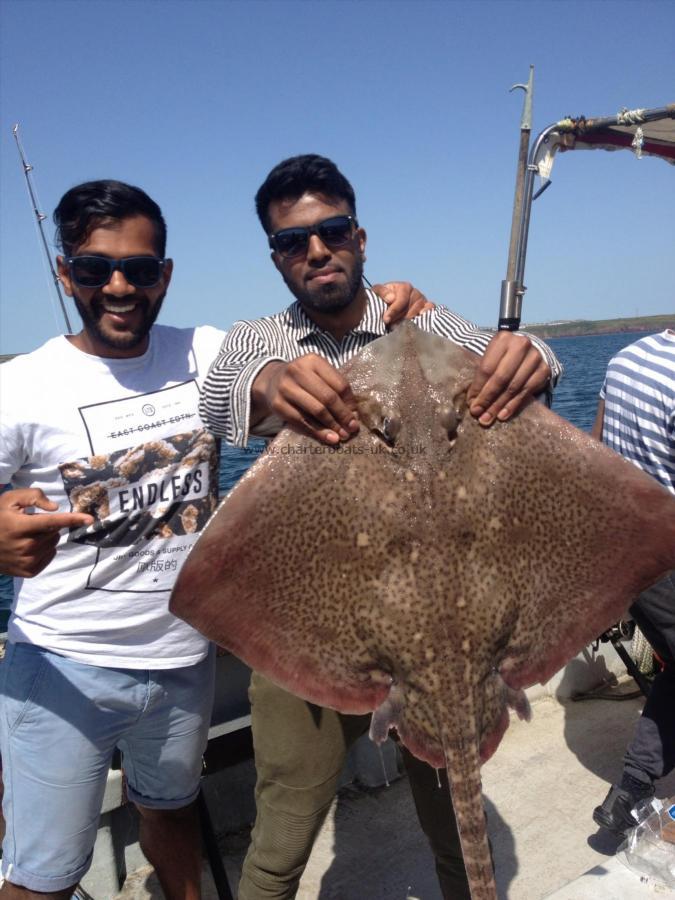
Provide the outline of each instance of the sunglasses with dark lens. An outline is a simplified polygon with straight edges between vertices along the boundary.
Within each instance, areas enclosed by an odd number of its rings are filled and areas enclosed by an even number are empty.
[[[354,217],[347,215],[340,215],[325,219],[320,222],[310,226],[285,228],[269,236],[269,246],[283,257],[289,259],[306,253],[311,235],[316,234],[326,246],[331,249],[343,246],[351,239],[354,228],[358,228],[358,223]]]
[[[100,256],[76,256],[66,258],[72,280],[80,287],[94,288],[103,286],[109,282],[115,270],[121,271],[124,277],[129,284],[139,288],[149,288],[154,286],[160,281],[166,259],[149,256],[139,256],[116,259]]]

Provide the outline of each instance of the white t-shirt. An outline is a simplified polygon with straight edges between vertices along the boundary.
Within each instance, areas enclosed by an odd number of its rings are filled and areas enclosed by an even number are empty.
[[[154,325],[146,354],[131,359],[104,359],[81,352],[64,337],[53,338],[37,350],[0,366],[0,484],[39,488],[64,511],[84,511],[96,517],[94,525],[62,534],[56,557],[42,573],[32,579],[15,579],[15,601],[9,625],[9,640],[35,644],[85,663],[109,667],[166,669],[191,665],[204,658],[208,642],[195,630],[168,612],[168,599],[178,571],[216,505],[219,465],[216,441],[204,427],[198,413],[199,389],[225,333],[211,327],[183,329]]]

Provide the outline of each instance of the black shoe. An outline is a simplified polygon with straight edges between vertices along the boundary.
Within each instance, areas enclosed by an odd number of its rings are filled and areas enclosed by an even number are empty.
[[[593,819],[596,824],[608,830],[618,836],[622,836],[638,824],[637,819],[633,816],[632,811],[640,801],[650,798],[655,793],[652,785],[645,783],[644,788],[634,791],[629,791],[617,785],[612,786],[601,806],[596,807],[593,812]]]

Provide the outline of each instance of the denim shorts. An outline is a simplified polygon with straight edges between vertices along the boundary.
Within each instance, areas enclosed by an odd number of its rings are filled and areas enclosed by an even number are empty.
[[[194,666],[165,670],[131,670],[86,665],[26,643],[7,644],[6,655],[0,667],[0,750],[4,788],[3,810],[7,828],[3,844],[2,875],[13,884],[43,893],[63,890],[78,882],[90,866],[109,766],[116,746],[121,750],[129,800],[154,809],[178,809],[193,802],[198,793],[203,753],[206,745],[213,698],[215,653]]]

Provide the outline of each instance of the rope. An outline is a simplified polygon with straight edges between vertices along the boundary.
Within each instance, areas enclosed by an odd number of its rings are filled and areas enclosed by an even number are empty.
[[[645,121],[644,109],[629,110],[625,108],[622,108],[617,115],[617,121],[619,125],[627,126],[641,123]]]
[[[654,675],[655,669],[653,651],[652,647],[638,627],[636,625],[631,644],[630,653],[639,671],[646,676]]]

